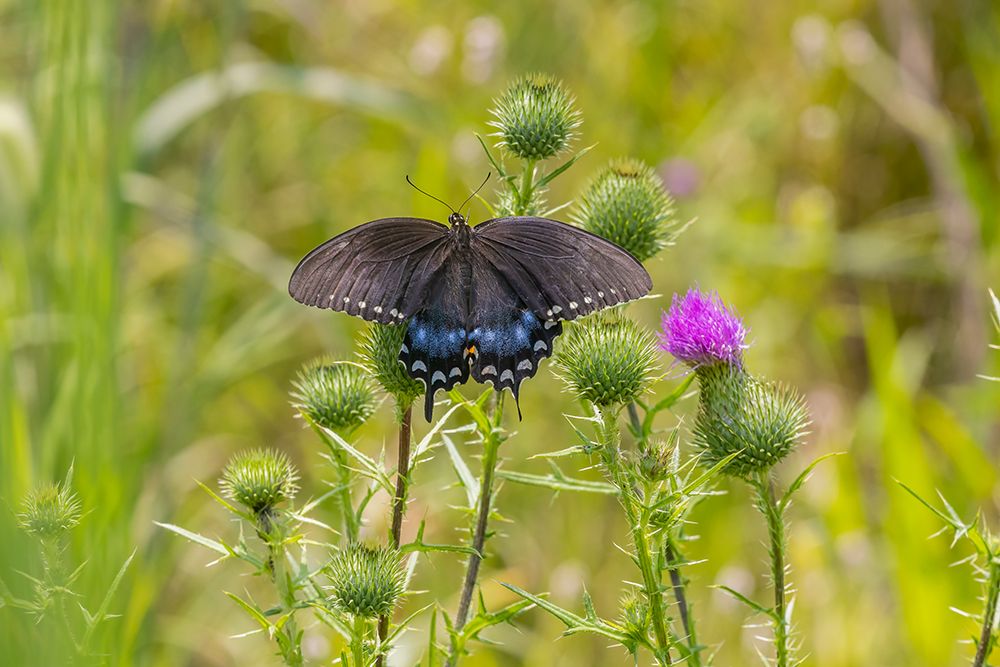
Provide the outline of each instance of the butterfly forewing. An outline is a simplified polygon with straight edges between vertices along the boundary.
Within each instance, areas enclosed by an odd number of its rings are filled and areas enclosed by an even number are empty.
[[[533,217],[511,217],[490,220],[473,228],[472,251],[487,260],[505,278],[521,299],[541,318],[570,320],[610,306],[636,299],[648,293],[652,285],[649,275],[638,260],[618,246],[589,232],[558,221]]]
[[[401,322],[422,308],[429,287],[444,264],[451,250],[448,240],[448,227],[430,220],[414,218],[386,218],[367,223],[339,235],[310,252],[294,270],[289,285],[289,293],[295,300],[308,305],[340,311],[371,321],[391,324]]]

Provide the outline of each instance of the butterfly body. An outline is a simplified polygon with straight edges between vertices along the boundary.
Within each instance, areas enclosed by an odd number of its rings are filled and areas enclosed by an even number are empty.
[[[399,357],[409,374],[426,385],[425,416],[430,421],[435,393],[472,379],[511,391],[517,401],[521,382],[537,373],[539,362],[552,354],[554,340],[562,331],[561,322],[645,295],[652,284],[641,264],[621,248],[597,236],[558,221],[532,217],[497,218],[471,228],[459,213],[451,214],[449,227],[429,220],[413,218],[388,218],[369,222],[333,238],[307,255],[294,271],[288,289],[293,298],[308,305],[338,310],[372,321],[408,326]]]

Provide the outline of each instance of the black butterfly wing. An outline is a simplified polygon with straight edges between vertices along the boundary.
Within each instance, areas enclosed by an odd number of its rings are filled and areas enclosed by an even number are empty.
[[[306,305],[346,312],[364,319],[388,324],[401,322],[422,308],[428,286],[449,255],[448,227],[430,220],[414,218],[385,218],[366,223],[341,234],[321,245],[304,257],[293,272],[289,284],[289,293],[296,300]]]
[[[431,421],[435,393],[439,390],[449,391],[457,384],[467,382],[470,373],[467,349],[467,329],[469,297],[468,261],[461,257],[453,244],[447,244],[448,255],[441,269],[432,279],[422,308],[409,321],[399,357],[410,376],[422,382],[425,387],[424,415],[427,421]]]
[[[651,278],[639,261],[622,248],[594,234],[562,222],[536,217],[509,217],[490,220],[473,228],[472,248],[475,254],[485,259],[505,278],[515,292],[539,318],[571,320],[610,306],[636,299],[648,293],[652,286]]]
[[[474,350],[471,372],[473,378],[480,383],[491,383],[497,390],[510,389],[517,403],[521,381],[536,375],[541,359],[551,356],[554,338],[562,332],[561,323],[552,319],[541,318],[526,303],[509,281],[486,259],[473,252],[471,260],[472,286],[470,295],[471,319],[467,344],[470,350]]]

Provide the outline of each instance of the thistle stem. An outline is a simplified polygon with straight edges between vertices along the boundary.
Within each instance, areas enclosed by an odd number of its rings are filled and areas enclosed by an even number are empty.
[[[393,545],[398,548],[400,545],[403,514],[405,509],[408,492],[409,476],[409,464],[411,440],[411,429],[412,407],[408,406],[402,413],[399,426],[399,431],[397,465],[396,482],[390,537]],[[380,642],[384,642],[388,635],[389,621],[389,615],[379,617],[378,626],[378,634]],[[384,658],[381,652],[376,659],[376,667],[382,667]]]
[[[482,475],[480,485],[480,496],[478,506],[478,511],[472,546],[476,553],[469,556],[467,570],[456,618],[456,628],[460,630],[466,622],[482,558],[492,497],[492,490],[498,456],[498,443],[489,438],[485,444],[482,466]]]
[[[269,563],[272,581],[278,590],[283,609],[289,616],[281,631],[288,637],[288,650],[282,649],[282,655],[286,664],[292,667],[298,667],[303,665],[299,633],[294,617],[294,612],[297,602],[295,596],[295,591],[289,579],[285,565],[284,534],[282,528],[274,524],[269,517],[262,517],[261,525],[268,544],[269,552]]]
[[[534,177],[536,160],[527,160],[524,166],[521,185],[518,191],[518,198],[516,215],[524,215],[528,212],[527,209],[534,191]]]
[[[361,616],[355,616],[351,642],[352,657],[354,663],[354,667],[365,667],[364,644],[364,638],[367,628],[367,622],[365,618]]]
[[[759,506],[766,519],[768,529],[772,584],[774,591],[774,606],[772,610],[772,620],[774,628],[774,640],[776,656],[776,667],[788,667],[790,658],[789,635],[789,620],[787,616],[787,591],[785,579],[786,572],[785,557],[786,548],[784,519],[783,515],[784,505],[777,501],[773,483],[766,472],[755,483],[758,494]]]
[[[987,599],[983,617],[983,622],[976,653],[973,663],[973,667],[985,667],[994,647],[993,633],[998,603],[1000,599],[1000,566],[993,555],[989,563],[989,578],[987,586]]]
[[[643,580],[643,588],[649,604],[651,622],[656,640],[655,656],[659,664],[668,666],[673,664],[670,655],[671,642],[669,637],[663,603],[662,586],[658,569],[654,566],[647,534],[647,516],[644,508],[637,503],[636,493],[626,471],[621,464],[620,455],[620,442],[621,436],[616,415],[609,409],[601,410],[602,426],[601,431],[602,459],[614,484],[618,487],[619,497],[630,525],[636,556]]]

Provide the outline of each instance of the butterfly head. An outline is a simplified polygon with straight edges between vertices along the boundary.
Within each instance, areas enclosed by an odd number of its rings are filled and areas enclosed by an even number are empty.
[[[458,226],[466,225],[467,223],[465,217],[461,213],[457,212],[453,212],[448,219],[449,222],[453,227]]]

